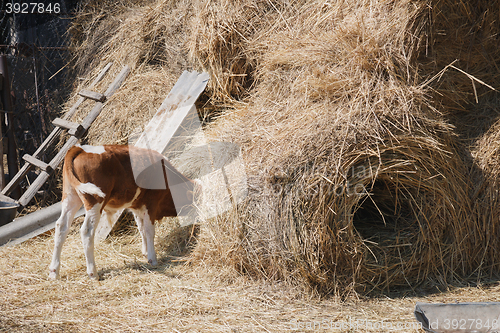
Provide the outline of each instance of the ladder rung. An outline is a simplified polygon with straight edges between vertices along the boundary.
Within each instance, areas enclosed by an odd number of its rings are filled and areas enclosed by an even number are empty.
[[[77,123],[69,121],[60,118],[56,118],[51,122],[56,126],[66,129],[76,129],[80,126],[81,128],[81,125]]]
[[[52,167],[48,164],[28,154],[25,154],[23,157],[24,160],[29,163],[38,167],[44,171],[48,172],[48,173],[52,171]]]
[[[84,89],[82,89],[79,93],[80,96],[94,100],[99,102],[103,102],[106,100],[106,96],[103,94],[96,92]]]
[[[60,118],[55,118],[52,122],[54,125],[62,128],[67,129],[69,134],[79,138],[82,136],[85,131],[85,128],[80,124],[73,122],[68,121]]]

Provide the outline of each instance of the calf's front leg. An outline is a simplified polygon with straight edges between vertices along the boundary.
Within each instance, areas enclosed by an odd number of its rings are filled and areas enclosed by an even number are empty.
[[[147,257],[148,263],[154,266],[158,265],[157,264],[157,258],[154,246],[155,227],[149,216],[147,209],[144,207],[141,209],[133,211],[136,222],[139,230],[142,237],[142,252],[145,257]]]

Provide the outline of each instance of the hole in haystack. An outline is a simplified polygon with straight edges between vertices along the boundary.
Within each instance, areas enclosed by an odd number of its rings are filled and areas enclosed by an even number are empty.
[[[376,180],[373,186],[369,191],[370,195],[363,198],[360,206],[353,215],[353,226],[367,245],[377,245],[381,247],[403,246],[410,243],[412,237],[418,233],[418,228],[417,217],[411,206],[408,193],[388,182],[381,180]]]

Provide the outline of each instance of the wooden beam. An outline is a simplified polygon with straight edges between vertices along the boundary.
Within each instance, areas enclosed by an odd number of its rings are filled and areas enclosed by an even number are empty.
[[[5,56],[0,56],[0,69],[2,85],[2,90],[0,90],[0,108],[6,111],[10,111],[10,105],[7,105],[10,100],[6,100],[6,93],[10,94],[10,89],[6,89],[10,83],[8,80],[7,67],[7,62]],[[3,189],[6,185],[5,172],[3,160],[4,150],[4,144],[3,137],[5,137],[2,128],[0,128],[0,135],[1,140],[0,149],[0,182],[0,188]],[[0,127],[2,123],[5,123],[5,112],[0,113]]]
[[[26,206],[29,202],[36,194],[41,187],[46,181],[50,175],[51,174],[46,171],[42,171],[35,180],[25,192],[18,201],[21,206]],[[73,138],[75,137],[70,137]]]
[[[12,99],[9,73],[6,55],[0,55],[0,70],[2,71],[3,79],[3,107],[6,112],[1,118],[5,120],[6,126],[6,133],[2,136],[7,138],[7,155],[8,173],[11,178],[19,171],[17,147],[15,134],[14,117],[14,109]],[[11,194],[15,200],[21,196],[21,190],[20,186],[16,186],[13,190]],[[6,183],[2,184],[6,186]],[[3,164],[3,157],[2,162]]]
[[[125,65],[122,71],[118,75],[110,86],[109,86],[104,95],[108,97],[112,96],[121,85],[124,81],[130,72],[130,67]],[[90,126],[100,113],[104,103],[98,102],[90,112],[84,119],[81,124],[85,130],[88,130]]]
[[[107,98],[111,97],[122,84],[130,72],[130,68],[127,64],[118,75],[113,82],[108,88],[104,94]]]
[[[105,102],[106,98],[107,97],[103,94],[96,92],[84,89],[82,89],[79,93],[80,96],[91,99],[95,101],[102,102],[102,103]]]
[[[49,172],[49,174],[52,170],[51,166],[48,164],[28,154],[26,154],[23,156],[23,160],[33,165],[38,167],[44,171]]]

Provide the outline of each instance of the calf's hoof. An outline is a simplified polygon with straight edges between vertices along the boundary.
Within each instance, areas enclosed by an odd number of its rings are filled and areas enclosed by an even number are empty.
[[[55,280],[59,279],[59,275],[57,271],[55,270],[50,270],[48,278],[51,280]]]
[[[93,273],[95,272],[91,273],[88,273],[89,278],[93,280],[97,280],[96,281],[100,278],[99,277],[97,272]]]

